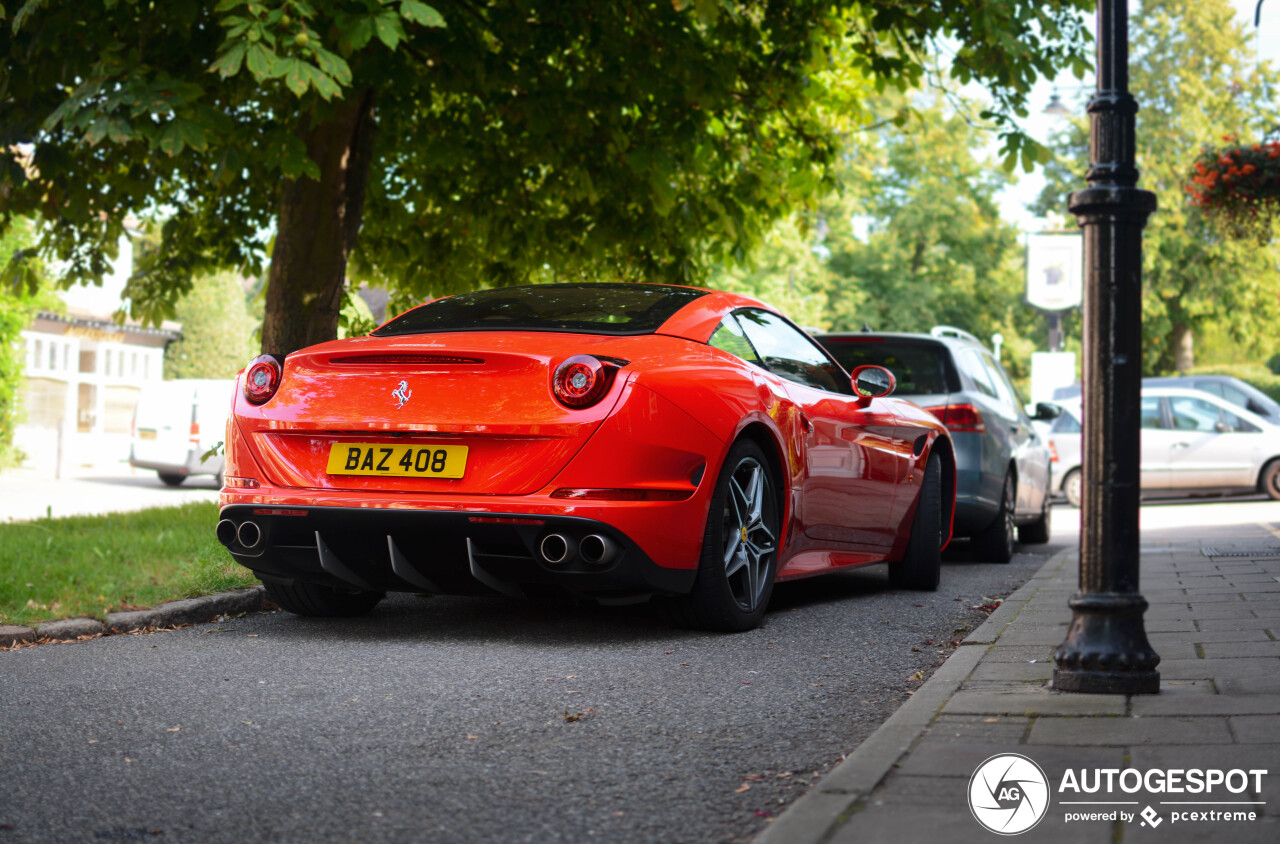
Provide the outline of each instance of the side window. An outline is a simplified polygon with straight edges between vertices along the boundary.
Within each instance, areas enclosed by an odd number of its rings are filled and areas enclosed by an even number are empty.
[[[733,355],[745,361],[760,366],[764,366],[755,350],[744,334],[741,326],[733,315],[728,315],[722,322],[708,341],[709,345]]]
[[[844,372],[804,335],[779,317],[769,312],[755,309],[744,309],[736,314],[748,340],[763,360],[766,367],[779,376],[797,383],[835,393],[852,394],[852,388]]]
[[[1260,429],[1256,426],[1240,417],[1236,414],[1222,408],[1221,413],[1221,420],[1232,432],[1249,433],[1258,433]]]
[[[1141,428],[1146,429],[1161,429],[1165,427],[1162,417],[1159,398],[1142,396],[1140,410]]]
[[[984,353],[981,356],[1001,401],[1005,403],[1016,416],[1021,405],[1015,389],[1009,382],[1006,375],[1000,365],[990,356]]]
[[[1053,421],[1050,429],[1051,433],[1073,434],[1077,434],[1081,433],[1082,429],[1080,421],[1076,416],[1069,412],[1063,412],[1058,418]]]
[[[1224,387],[1221,383],[1212,381],[1200,381],[1198,382],[1193,382],[1195,388],[1222,398],[1227,398],[1231,401],[1230,397],[1225,395]]]
[[[1217,406],[1201,399],[1186,397],[1171,397],[1170,402],[1171,415],[1174,429],[1182,431],[1216,432],[1221,413]]]
[[[1222,385],[1222,397],[1233,404],[1247,409],[1249,406],[1249,398],[1244,392],[1229,385]]]
[[[977,351],[972,349],[964,349],[957,356],[960,367],[970,378],[978,391],[994,399],[998,398],[998,393],[989,373]]]

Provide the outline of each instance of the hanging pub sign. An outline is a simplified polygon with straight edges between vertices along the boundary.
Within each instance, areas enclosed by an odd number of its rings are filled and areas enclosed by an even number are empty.
[[[1028,234],[1026,252],[1026,299],[1028,304],[1043,311],[1061,311],[1081,306],[1083,290],[1083,258],[1082,235],[1076,232]]]

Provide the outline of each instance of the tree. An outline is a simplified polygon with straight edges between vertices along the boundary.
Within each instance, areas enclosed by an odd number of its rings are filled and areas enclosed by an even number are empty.
[[[38,309],[58,309],[59,304],[49,292],[44,268],[37,260],[24,265],[25,276],[21,281],[20,289],[12,293],[0,293],[0,468],[16,464],[22,458],[13,445],[15,429],[20,420],[19,398],[25,370],[24,350],[19,333],[29,326]],[[18,218],[5,234],[0,234],[0,255],[11,255],[31,248],[34,241],[33,228],[29,221]]]
[[[831,252],[829,268],[836,278],[831,290],[832,328],[857,331],[865,325],[880,331],[926,332],[936,324],[955,325],[987,341],[994,332],[1003,334],[1012,376],[1019,379],[1027,375],[1029,358],[1043,320],[1023,303],[1023,247],[1016,227],[1001,220],[996,197],[1013,177],[978,154],[992,129],[975,118],[973,103],[952,95],[949,99],[936,94],[918,96],[915,110],[902,128],[889,123],[867,134],[855,152],[847,156],[841,174],[846,193],[822,206],[831,230],[825,241]],[[881,100],[881,113],[902,113],[907,101],[900,97]]]
[[[774,221],[828,183],[838,118],[854,116],[866,86],[913,85],[923,77],[929,42],[946,38],[958,76],[991,86],[1004,122],[1006,151],[1030,163],[1040,152],[1009,123],[1036,77],[1085,63],[1079,12],[1089,0],[928,3],[827,0],[652,0],[646,3],[582,3],[575,0],[439,1],[439,9],[416,0],[192,0],[81,2],[72,13],[45,0],[21,0],[0,37],[0,100],[5,110],[0,146],[33,145],[35,173],[7,163],[0,170],[0,229],[17,213],[38,213],[45,222],[41,251],[65,264],[67,282],[100,278],[128,213],[164,220],[162,246],[138,269],[127,290],[133,315],[152,321],[167,315],[198,273],[231,267],[257,274],[266,262],[262,233],[275,229],[262,338],[263,350],[281,352],[334,337],[346,280],[380,281],[422,295],[536,278],[601,277],[696,280],[713,262],[744,253]]]
[[[1186,197],[1185,187],[1201,145],[1219,142],[1227,134],[1258,138],[1275,123],[1277,73],[1267,65],[1256,66],[1248,38],[1225,0],[1149,0],[1132,20],[1131,86],[1139,100],[1137,120],[1137,161],[1142,174],[1139,186],[1157,193],[1159,207],[1146,228],[1144,239],[1144,372],[1153,373],[1188,370],[1195,364],[1195,338],[1210,336],[1227,345],[1218,352],[1225,358],[1265,360],[1274,350],[1274,328],[1280,315],[1280,250],[1224,237]],[[1061,157],[1047,168],[1048,184],[1038,210],[1065,211],[1067,191],[1084,188],[1083,174],[1087,166],[1087,133],[1080,121],[1057,142]]]
[[[165,351],[165,378],[231,379],[255,354],[255,332],[259,322],[249,313],[243,281],[234,272],[224,272],[201,280],[176,304],[175,319],[181,323],[182,337],[168,345]]]

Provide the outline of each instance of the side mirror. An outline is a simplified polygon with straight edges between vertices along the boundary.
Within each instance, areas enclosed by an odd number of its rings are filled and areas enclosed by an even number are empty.
[[[1050,421],[1059,417],[1063,412],[1063,408],[1056,404],[1045,402],[1040,402],[1036,404],[1035,413],[1031,418],[1035,421]]]
[[[883,367],[875,365],[863,365],[854,369],[851,376],[852,385],[855,395],[861,399],[870,399],[887,396],[893,392],[896,386],[896,380],[890,371]]]

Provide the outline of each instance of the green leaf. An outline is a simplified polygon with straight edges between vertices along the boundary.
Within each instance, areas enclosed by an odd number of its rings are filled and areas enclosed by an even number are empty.
[[[178,121],[173,121],[164,131],[159,143],[160,149],[170,156],[175,156],[181,152],[185,145],[185,141],[183,137],[183,132]]]
[[[301,97],[309,88],[309,78],[307,73],[308,65],[295,58],[285,58],[277,61],[271,73],[275,78],[283,77],[286,85],[295,95]]]
[[[299,144],[289,146],[285,151],[280,163],[282,173],[288,178],[296,178],[304,176],[317,180],[320,178],[320,171],[315,162],[307,155],[303,146]]]
[[[340,85],[349,85],[352,80],[352,73],[347,62],[341,57],[320,47],[316,47],[315,52],[317,64],[321,71]]]
[[[113,117],[108,121],[107,128],[107,134],[111,141],[119,144],[123,144],[133,140],[134,136],[133,130],[129,121],[122,117]]]
[[[183,140],[186,145],[198,151],[205,151],[208,147],[208,142],[205,131],[200,125],[190,120],[183,120],[176,124]]]
[[[374,29],[377,36],[389,49],[394,50],[405,37],[400,17],[394,11],[386,10],[379,14],[374,20]]]
[[[446,27],[446,22],[444,18],[436,9],[417,0],[403,0],[400,6],[400,14],[405,18],[428,27]]]
[[[309,65],[304,66],[309,82],[321,97],[327,101],[336,96],[341,96],[341,89],[335,81],[319,70]]]
[[[92,146],[97,144],[107,135],[108,125],[108,120],[104,117],[99,117],[93,121],[84,137],[84,141]]]
[[[216,72],[224,79],[236,75],[239,71],[248,47],[245,42],[239,41],[219,57],[209,68],[209,72]]]
[[[259,43],[254,43],[247,50],[247,66],[257,80],[261,81],[268,77],[276,63],[277,57],[273,50]]]
[[[344,54],[348,55],[365,47],[373,37],[374,31],[374,21],[372,17],[365,16],[357,18],[349,18],[345,27],[340,19],[339,24],[341,32],[338,43],[339,48]]]

